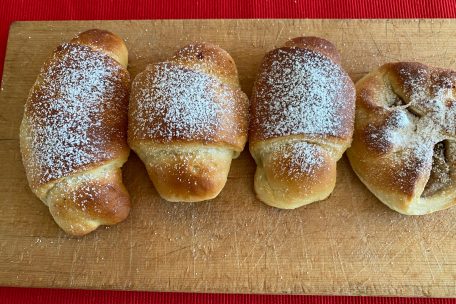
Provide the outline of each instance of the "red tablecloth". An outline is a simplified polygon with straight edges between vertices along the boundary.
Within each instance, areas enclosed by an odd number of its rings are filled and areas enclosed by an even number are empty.
[[[2,71],[6,44],[9,26],[12,21],[19,20],[111,19],[218,18],[452,18],[456,17],[456,0],[418,0],[414,1],[384,0],[365,1],[361,0],[244,0],[160,0],[144,1],[110,0],[77,1],[65,0],[0,0],[0,71]],[[137,292],[65,290],[9,288],[0,288],[0,303],[105,303],[109,304],[126,303],[180,303],[184,302],[197,303],[264,303],[361,303],[365,304],[376,303],[390,304],[409,303],[456,303],[456,300],[440,299],[416,299],[394,298],[294,296],[227,295]]]

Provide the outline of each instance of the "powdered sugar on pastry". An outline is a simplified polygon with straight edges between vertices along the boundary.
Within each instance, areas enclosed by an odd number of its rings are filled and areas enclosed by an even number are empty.
[[[213,142],[219,140],[229,141],[234,129],[235,137],[243,131],[240,124],[233,123],[239,109],[236,109],[237,101],[236,91],[229,86],[223,83],[215,76],[196,69],[190,69],[175,63],[165,62],[151,66],[135,79],[134,86],[132,92],[134,101],[136,105],[130,115],[135,122],[132,129],[134,139],[152,139],[162,142],[170,142],[174,140]]]
[[[301,141],[292,141],[292,142],[276,145],[271,148],[271,159],[268,161],[275,162],[281,161],[284,165],[278,170],[277,175],[286,176],[293,180],[299,180],[302,176],[314,174],[317,171],[325,164],[325,160],[321,155],[321,148],[313,144]]]
[[[351,135],[351,128],[346,128],[347,122],[353,119],[353,109],[347,109],[346,94],[352,90],[352,85],[347,74],[338,65],[322,54],[307,49],[291,48],[282,48],[271,52],[267,55],[262,71],[257,80],[254,100],[257,104],[252,122],[261,128],[259,137],[264,139],[273,137],[302,134],[344,137]]]
[[[88,165],[108,160],[115,156],[125,143],[125,130],[121,127],[126,125],[126,103],[128,92],[128,74],[120,65],[107,55],[82,45],[68,43],[60,46],[50,60],[51,64],[45,64],[26,104],[25,109],[26,114],[23,125],[27,134],[25,149],[30,159],[26,162],[28,169],[36,179],[35,183],[42,184],[75,173]],[[109,150],[105,147],[115,144]]]

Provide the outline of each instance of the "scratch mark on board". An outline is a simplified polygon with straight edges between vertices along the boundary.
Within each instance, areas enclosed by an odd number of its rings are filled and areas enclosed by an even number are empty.
[[[424,243],[424,239],[421,233],[420,228],[417,222],[417,218],[413,218],[413,222],[416,228],[415,230],[417,235],[419,239],[419,243],[421,251],[421,253],[425,259],[426,263],[426,265],[428,268],[433,282],[436,283],[435,278],[431,263],[430,262]]]
[[[239,250],[237,238],[237,231],[235,228],[234,233],[235,250],[235,251],[237,266],[239,270],[240,268],[240,263],[239,254]]]
[[[130,229],[129,246],[130,244],[129,253],[129,265],[128,272],[130,276],[131,274],[132,268],[133,250],[133,230],[132,221],[130,219]]]
[[[274,47],[277,47],[277,43],[279,40],[284,29],[284,25],[282,25],[276,36],[274,44]]]

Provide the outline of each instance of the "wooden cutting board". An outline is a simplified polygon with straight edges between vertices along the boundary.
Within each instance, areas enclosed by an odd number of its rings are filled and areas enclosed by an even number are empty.
[[[133,200],[133,208],[128,220],[116,226],[101,229],[83,238],[71,238],[61,231],[49,215],[47,207],[38,200],[28,188],[19,152],[18,131],[25,100],[44,60],[58,44],[87,29],[97,27],[110,30],[124,37],[130,50],[130,72],[134,76],[149,63],[165,59],[178,48],[192,41],[207,41],[217,43],[231,53],[238,66],[243,89],[250,94],[256,71],[265,52],[298,35],[316,35],[332,40],[341,52],[344,66],[355,81],[372,69],[388,61],[413,60],[444,67],[456,68],[456,20],[164,20],[160,21],[79,21],[57,22],[18,22],[11,25],[0,100],[0,285],[16,286],[208,292],[436,296],[456,296],[456,239],[453,235],[456,225],[456,208],[421,217],[404,216],[390,210],[378,201],[357,179],[345,158],[338,163],[337,187],[329,199],[295,210],[279,210],[264,205],[255,198],[253,190],[254,163],[247,150],[233,162],[227,185],[218,198],[210,202],[189,204],[169,203],[160,199],[148,179],[143,165],[133,153],[124,168],[124,180]]]

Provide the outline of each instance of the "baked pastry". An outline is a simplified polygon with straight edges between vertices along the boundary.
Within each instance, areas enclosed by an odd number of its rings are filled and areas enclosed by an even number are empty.
[[[266,55],[261,65],[259,74],[255,83],[251,100],[250,151],[257,165],[254,181],[254,186],[258,198],[267,204],[278,208],[291,209],[327,198],[334,189],[336,180],[336,163],[350,144],[352,136],[354,119],[355,91],[353,82],[341,66],[339,54],[334,45],[328,41],[317,37],[298,37],[287,42],[283,47],[273,50]]]
[[[399,62],[386,64],[362,78],[356,85],[357,91],[355,133],[352,147],[347,152],[352,167],[361,180],[375,196],[389,207],[403,214],[416,215],[424,214],[447,208],[456,203],[456,181],[455,168],[456,103],[454,95],[456,83],[456,72],[446,69],[436,68],[413,62]]]
[[[52,215],[59,226],[68,233],[74,235],[84,235],[94,230],[100,225],[109,225],[117,223],[125,219],[129,213],[130,205],[129,196],[122,182],[121,168],[129,156],[129,148],[127,144],[127,117],[130,77],[127,70],[128,52],[123,40],[110,32],[94,29],[82,33],[70,41],[59,46],[44,64],[28,97],[20,130],[20,141],[22,157],[29,184],[32,190],[49,208]]]
[[[169,201],[194,202],[212,199],[217,196],[226,183],[232,159],[237,157],[243,149],[247,139],[248,117],[248,99],[240,88],[236,66],[230,55],[220,47],[207,43],[189,45],[177,51],[173,57],[166,61],[150,65],[133,80],[129,111],[129,129],[128,138],[130,146],[139,156],[144,163],[151,180],[161,197]]]

